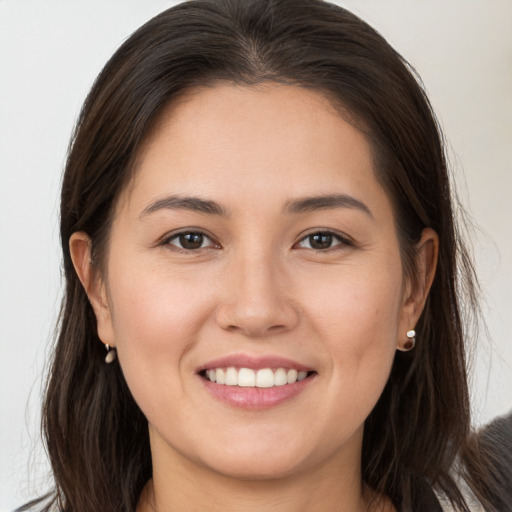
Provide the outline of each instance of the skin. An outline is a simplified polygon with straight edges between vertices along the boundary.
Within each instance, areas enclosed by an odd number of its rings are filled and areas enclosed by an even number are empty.
[[[266,84],[254,88],[223,84],[191,91],[167,109],[141,149],[135,177],[118,200],[103,275],[95,274],[89,263],[90,241],[85,233],[75,233],[69,241],[75,266],[96,314],[100,340],[114,347],[133,396],[148,419],[155,476],[142,495],[139,510],[197,510],[228,511],[367,511],[370,494],[361,483],[360,459],[364,421],[379,398],[389,375],[396,349],[407,342],[406,333],[418,320],[434,274],[438,240],[433,230],[425,229],[418,247],[418,278],[414,286],[404,278],[391,202],[375,176],[368,142],[360,132],[344,120],[320,93],[295,86]],[[244,410],[214,399],[195,370],[213,359],[232,354],[277,355],[302,363],[317,372],[300,394],[276,406],[262,410]],[[225,216],[171,208],[148,209],[158,201],[172,195],[189,196],[214,201],[227,211]],[[291,213],[282,211],[290,201],[327,194],[345,194],[365,206],[344,205]],[[207,234],[200,249],[179,249],[178,229]],[[308,235],[328,231],[336,234],[328,248],[318,248]],[[384,497],[371,506],[394,510]]]

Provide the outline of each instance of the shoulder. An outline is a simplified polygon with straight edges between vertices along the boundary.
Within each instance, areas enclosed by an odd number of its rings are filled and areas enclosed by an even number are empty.
[[[512,411],[506,415],[497,418],[474,434],[470,439],[466,450],[463,456],[463,460],[467,474],[467,480],[472,490],[479,500],[486,505],[486,509],[502,512],[512,512]]]

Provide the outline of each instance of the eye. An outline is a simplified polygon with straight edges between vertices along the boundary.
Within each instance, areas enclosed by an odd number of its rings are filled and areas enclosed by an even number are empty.
[[[303,248],[324,251],[331,249],[337,246],[348,246],[352,245],[350,241],[340,235],[326,231],[312,233],[303,238],[298,244],[298,247]]]
[[[163,244],[174,246],[181,250],[192,251],[210,247],[216,247],[219,245],[214,243],[210,237],[203,233],[198,231],[187,231],[185,232],[177,233],[165,239]]]

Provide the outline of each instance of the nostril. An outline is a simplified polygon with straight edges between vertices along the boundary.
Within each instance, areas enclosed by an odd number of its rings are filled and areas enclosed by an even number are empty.
[[[268,330],[271,331],[279,331],[287,328],[286,327],[286,326],[282,324],[280,325],[278,325],[270,326]]]
[[[215,312],[215,318],[218,325],[226,331],[243,333],[249,337],[262,337],[271,334],[277,334],[282,332],[289,331],[297,326],[300,316],[295,306],[285,298],[276,300],[271,297],[258,296],[253,289],[249,296],[245,295],[239,290],[237,300],[231,300],[220,303]]]

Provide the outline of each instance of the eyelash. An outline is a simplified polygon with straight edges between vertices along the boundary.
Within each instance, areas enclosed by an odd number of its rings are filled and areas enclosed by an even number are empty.
[[[317,231],[313,231],[302,237],[298,243],[301,243],[307,240],[316,235],[327,236],[332,237],[333,241],[336,240],[339,242],[325,249],[315,249],[312,247],[308,247],[305,249],[310,249],[319,252],[329,252],[343,249],[349,247],[354,247],[355,245],[353,241],[345,235],[335,232],[327,230],[321,230]]]
[[[191,253],[196,253],[204,249],[216,248],[220,248],[220,244],[214,242],[210,236],[201,230],[185,230],[180,232],[175,233],[168,237],[162,240],[161,245],[172,245],[176,251],[190,254]],[[309,233],[302,237],[294,246],[294,247],[316,235],[329,236],[338,242],[334,245],[325,249],[316,249],[310,246],[302,249],[306,249],[324,253],[343,249],[349,247],[354,247],[355,243],[350,238],[345,235],[328,230],[317,230]],[[198,235],[203,237],[201,245],[205,242],[204,238],[213,242],[213,247],[211,246],[201,247],[193,249],[187,249],[171,243],[174,240],[179,240],[180,237],[186,235]]]
[[[178,239],[182,236],[187,235],[198,235],[203,237],[203,243],[205,238],[213,242],[214,246],[213,248],[217,248],[221,246],[212,240],[212,237],[202,231],[198,230],[185,230],[172,234],[171,236],[167,237],[162,240],[162,245],[172,245],[175,250],[179,252],[186,253],[196,253],[204,249],[209,249],[213,247],[209,246],[205,247],[200,247],[196,249],[188,249],[172,244],[171,241]]]

